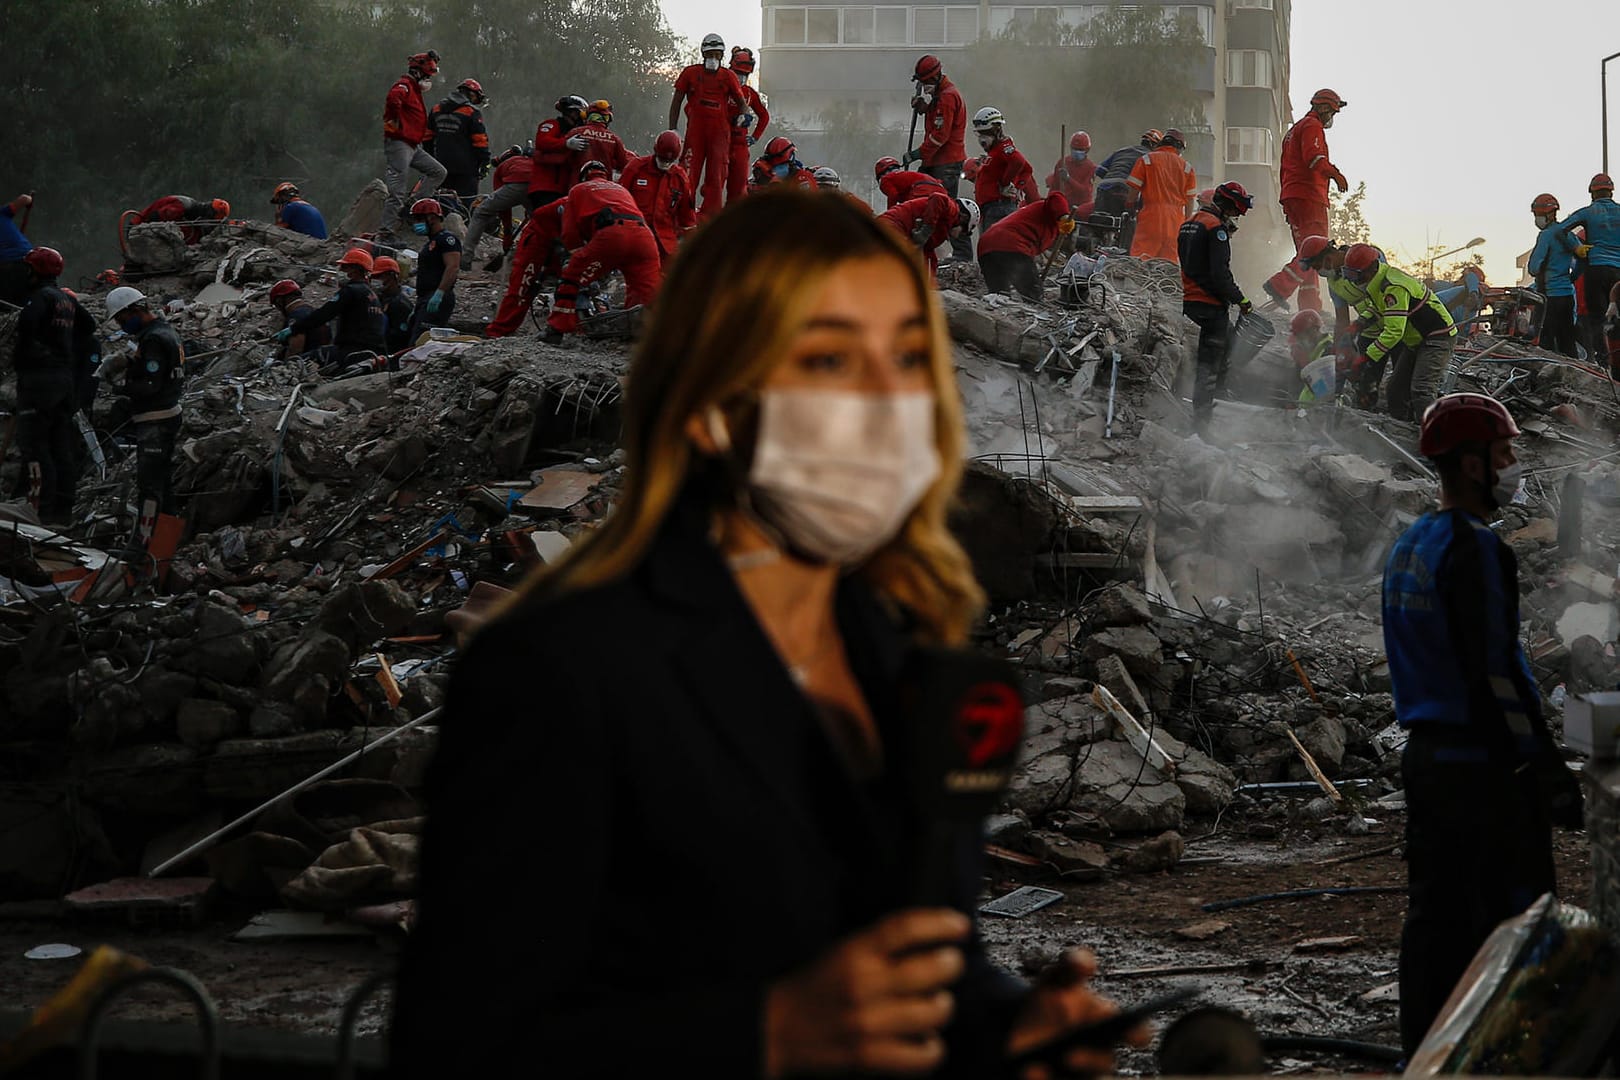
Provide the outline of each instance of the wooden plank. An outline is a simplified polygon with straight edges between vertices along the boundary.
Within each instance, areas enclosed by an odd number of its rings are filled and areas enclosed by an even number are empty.
[[[1164,775],[1174,775],[1175,767],[1169,756],[1140,723],[1106,687],[1098,683],[1093,686],[1092,701],[1108,715],[1122,731],[1126,739],[1146,760],[1149,765]]]
[[[380,580],[389,578],[410,566],[426,550],[442,540],[448,530],[441,529],[411,549],[403,553],[376,573],[368,580]]]
[[[1132,513],[1144,511],[1144,505],[1139,497],[1128,495],[1124,496],[1069,496],[1069,503],[1078,512],[1096,514],[1121,513]]]
[[[1343,796],[1321,770],[1313,757],[1299,740],[1291,728],[1285,726],[1284,730],[1311,776],[1336,805],[1342,805]]]
[[[540,471],[540,482],[519,500],[517,506],[525,509],[536,510],[567,510],[588,496],[600,482],[603,475],[570,466],[553,466]]]

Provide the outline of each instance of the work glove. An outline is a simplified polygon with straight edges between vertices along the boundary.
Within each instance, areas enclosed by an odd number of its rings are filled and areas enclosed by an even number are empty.
[[[747,146],[751,147],[755,145],[757,141],[756,137],[751,134],[745,137],[745,142]]]
[[[571,150],[578,151],[583,151],[589,146],[589,140],[582,135],[576,134],[568,138],[565,142],[565,146]]]
[[[1583,259],[1587,257],[1593,245],[1588,243],[1582,243],[1577,246],[1574,251],[1575,257]]]
[[[1245,297],[1238,304],[1240,314],[1246,315],[1252,312],[1254,306],[1252,302]]]
[[[907,165],[921,160],[921,150],[913,149],[905,152],[901,159],[902,165]]]
[[[436,314],[444,302],[445,295],[443,289],[435,290],[427,302],[425,309],[427,314]]]
[[[925,221],[920,221],[911,229],[910,236],[912,242],[920,247],[926,244],[933,231],[930,225]]]
[[[492,167],[491,163],[485,162],[480,166],[479,175],[480,180],[486,178],[490,172]]]
[[[1360,353],[1351,361],[1350,373],[1353,378],[1360,373],[1364,367],[1368,366],[1374,362],[1366,353]]]
[[[291,327],[286,327],[272,335],[272,340],[278,344],[285,343],[293,335],[293,331]]]

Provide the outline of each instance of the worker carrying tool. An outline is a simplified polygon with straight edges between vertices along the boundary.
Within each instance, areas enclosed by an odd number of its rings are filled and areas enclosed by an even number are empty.
[[[1072,232],[1075,226],[1067,196],[1062,191],[1052,191],[1044,200],[1026,205],[985,230],[978,243],[978,257],[987,292],[1009,294],[1015,290],[1028,299],[1042,299],[1042,287],[1035,257],[1051,248],[1060,236]]]
[[[1348,189],[1348,181],[1330,159],[1325,133],[1347,102],[1332,89],[1324,88],[1312,95],[1309,111],[1295,123],[1285,135],[1282,144],[1279,200],[1290,228],[1298,257],[1299,246],[1306,236],[1330,236],[1328,183],[1335,183],[1341,193]],[[1300,308],[1321,309],[1320,291],[1316,275],[1295,263],[1289,263],[1297,271],[1289,283],[1272,278],[1265,291],[1284,307],[1296,289],[1299,293]]]
[[[1252,208],[1253,199],[1239,182],[1226,182],[1215,188],[1212,198],[1213,209],[1198,211],[1181,226],[1177,240],[1183,292],[1183,313],[1200,328],[1193,399],[1193,433],[1207,437],[1216,397],[1225,387],[1232,330],[1228,308],[1235,303],[1245,315],[1253,306],[1232,276],[1230,236],[1237,229],[1237,220]]]
[[[1048,191],[1060,191],[1069,201],[1071,213],[1077,221],[1088,217],[1094,209],[1095,199],[1094,183],[1098,168],[1096,163],[1090,160],[1091,138],[1085,131],[1077,131],[1069,138],[1069,150],[1066,156],[1058,161],[1046,179]]]
[[[1179,228],[1193,210],[1198,188],[1196,171],[1191,162],[1182,156],[1186,143],[1181,131],[1172,128],[1166,131],[1159,146],[1137,159],[1126,182],[1140,193],[1141,202],[1133,238],[1129,250],[1131,256],[1178,261]]]
[[[1520,589],[1515,551],[1488,526],[1518,490],[1523,472],[1512,443],[1521,431],[1506,407],[1487,395],[1460,392],[1437,399],[1422,415],[1418,450],[1433,463],[1440,485],[1439,508],[1422,516],[1396,541],[1384,569],[1383,628],[1397,721],[1409,734],[1401,769],[1406,801],[1405,853],[1410,884],[1399,958],[1401,1048],[1410,1058],[1491,931],[1556,887],[1550,824],[1579,828],[1583,820],[1582,793],[1547,728],[1539,691],[1520,640]]]

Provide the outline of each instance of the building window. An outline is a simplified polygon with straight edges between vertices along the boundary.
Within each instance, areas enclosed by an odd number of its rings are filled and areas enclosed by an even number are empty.
[[[805,43],[805,9],[798,7],[773,7],[773,43],[780,45],[801,45]]]
[[[1247,9],[1274,10],[1274,0],[1231,0],[1233,10]]]
[[[881,45],[907,45],[910,39],[907,16],[907,9],[903,7],[880,7],[875,10],[875,43]]]
[[[874,9],[867,7],[851,7],[843,9],[843,41],[847,44],[871,44],[875,43],[874,26]]]
[[[1273,88],[1272,57],[1270,53],[1257,50],[1234,50],[1227,53],[1227,85],[1231,87],[1250,87]]]
[[[806,9],[807,21],[806,43],[811,44],[838,44],[840,40],[839,25],[840,9],[834,8],[812,7]]]
[[[1214,14],[1212,7],[1185,5],[1179,6],[1166,6],[1165,11],[1166,19],[1174,24],[1181,23],[1191,23],[1196,26],[1203,43],[1207,46],[1213,42]]]
[[[945,45],[945,17],[946,9],[942,7],[917,7],[912,9],[913,17],[913,45]]]
[[[1232,165],[1258,165],[1269,166],[1275,164],[1275,134],[1271,129],[1255,127],[1228,127],[1226,134],[1226,163]]]
[[[946,8],[946,43],[953,45],[968,45],[975,42],[979,35],[979,12],[977,8],[963,7]]]

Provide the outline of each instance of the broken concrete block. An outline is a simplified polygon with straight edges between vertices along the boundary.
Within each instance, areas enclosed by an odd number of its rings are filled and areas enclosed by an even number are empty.
[[[1169,830],[1126,851],[1116,862],[1119,867],[1131,873],[1154,873],[1166,871],[1175,867],[1180,861],[1185,850],[1185,843],[1179,832]]]
[[[1097,679],[1139,722],[1146,723],[1151,711],[1147,702],[1122,660],[1116,655],[1110,654],[1095,660]]]
[[[299,710],[290,705],[277,702],[262,702],[250,712],[247,726],[249,735],[254,738],[275,738],[293,734],[302,729]],[[317,687],[316,691],[321,694],[322,705],[330,689],[328,682],[324,687]]]
[[[364,463],[367,467],[391,480],[402,480],[417,470],[429,457],[428,443],[419,435],[411,434],[398,439],[386,440],[376,446],[366,455]]]
[[[63,898],[69,911],[88,916],[121,915],[137,926],[152,923],[191,925],[202,922],[215,889],[215,882],[210,878],[160,878],[135,877],[115,879],[75,891]]]
[[[1159,639],[1151,630],[1143,626],[1108,627],[1090,636],[1082,649],[1082,656],[1097,662],[1110,655],[1117,655],[1132,675],[1150,680],[1156,677],[1163,663],[1162,647]]]
[[[1343,722],[1334,717],[1323,716],[1297,729],[1295,734],[1326,775],[1332,778],[1338,775],[1345,755],[1346,743],[1346,730]]]
[[[968,464],[950,516],[951,529],[969,556],[980,584],[998,601],[1029,599],[1036,594],[1032,556],[1049,549],[1060,518],[1055,503],[1036,486],[978,462]]]
[[[1072,796],[1066,804],[1069,809],[1096,814],[1114,831],[1120,833],[1160,832],[1181,827],[1186,804],[1185,797],[1177,785],[1153,769],[1144,767],[1141,757],[1127,743],[1110,740],[1093,744],[1083,753]]]
[[[177,716],[177,733],[181,743],[206,750],[224,739],[240,734],[241,720],[235,708],[221,701],[189,698],[179,704]]]
[[[1177,758],[1177,770],[1175,781],[1184,794],[1188,813],[1204,815],[1217,814],[1233,800],[1237,784],[1237,777],[1231,770],[1198,749],[1187,747],[1182,755]]]
[[[1126,583],[1120,583],[1105,589],[1092,600],[1093,607],[1090,613],[1094,625],[1101,627],[1143,625],[1152,623],[1153,617],[1146,598],[1136,586]]]
[[[342,639],[353,653],[382,638],[400,633],[416,616],[416,604],[400,586],[391,580],[369,580],[363,583],[352,583],[335,590],[322,605],[314,623],[319,628]]]
[[[186,243],[180,227],[172,222],[154,222],[135,225],[128,230],[126,236],[129,263],[140,267],[142,271],[152,274],[173,274],[189,269],[195,260],[195,253]]]
[[[382,213],[387,196],[387,187],[381,179],[373,179],[359,192],[346,213],[337,225],[333,235],[352,237],[379,232],[381,226]]]
[[[1035,855],[1053,866],[1061,875],[1070,880],[1093,880],[1100,878],[1109,865],[1108,855],[1101,845],[1092,841],[1077,839],[1058,833],[1043,831],[1030,834],[1029,845]]]
[[[392,398],[395,378],[388,371],[320,384],[306,392],[305,399],[319,403],[357,403],[364,412],[379,409],[388,405]]]
[[[1620,614],[1613,603],[1595,603],[1583,602],[1570,605],[1556,623],[1556,632],[1566,645],[1571,645],[1578,637],[1591,636],[1604,643],[1614,642],[1620,627]]]
[[[175,661],[199,676],[231,684],[242,684],[251,681],[258,669],[259,659],[250,634],[253,625],[235,608],[212,602],[205,602],[198,607],[194,644]]]
[[[295,706],[307,717],[316,721],[324,715],[326,702],[332,690],[344,677],[351,662],[352,651],[341,637],[312,627],[296,641],[279,649],[268,666],[262,689],[269,700]],[[254,717],[266,728],[265,736],[286,732],[273,730],[278,726],[255,711]]]

